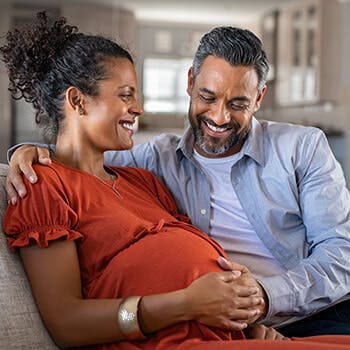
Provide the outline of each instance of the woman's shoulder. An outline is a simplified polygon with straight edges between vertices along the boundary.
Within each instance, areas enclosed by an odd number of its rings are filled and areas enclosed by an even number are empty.
[[[145,178],[154,178],[155,176],[153,173],[148,170],[143,168],[133,167],[110,167],[113,169],[118,173],[127,177],[128,176]]]
[[[70,188],[74,189],[74,186],[76,186],[82,176],[82,172],[76,171],[76,169],[71,168],[64,165],[56,161],[52,161],[50,165],[45,165],[37,164],[33,166],[38,178],[37,184],[38,184],[42,187],[61,189],[65,192]]]
[[[131,167],[113,167],[114,171],[125,180],[129,183],[136,186],[140,187],[143,186],[149,189],[157,187],[157,185],[159,181],[155,175],[151,172],[150,171],[143,168]]]
[[[35,164],[34,163],[33,168],[37,175],[38,179],[43,179],[46,181],[44,182],[51,181],[59,181],[60,175],[60,170],[58,166],[57,167],[57,163],[52,161],[50,165]]]

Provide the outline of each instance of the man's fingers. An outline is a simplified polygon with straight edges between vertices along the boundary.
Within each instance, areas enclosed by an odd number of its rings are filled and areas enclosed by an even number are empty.
[[[248,327],[245,331],[245,333],[248,339],[258,339],[279,340],[291,340],[288,338],[283,336],[283,335],[273,328],[264,326],[265,325],[259,324],[253,324],[248,326]]]
[[[248,326],[246,322],[241,321],[227,320],[221,327],[228,330],[234,331],[238,331],[243,330]]]
[[[236,297],[236,300],[239,301],[239,304],[237,303],[240,309],[248,309],[252,308],[259,309],[259,308],[263,303],[263,299],[259,297],[249,296],[247,297]]]
[[[22,175],[24,175],[30,182],[34,184],[38,179],[36,174],[32,166],[33,163],[39,161],[43,164],[50,164],[51,160],[49,158],[49,152],[47,149],[43,149],[27,144],[29,145],[24,145],[16,149],[12,155],[6,181],[6,188],[8,197],[11,203],[16,204],[18,194],[22,199],[27,193],[26,187],[23,181]]]
[[[265,326],[261,324],[252,324],[250,325],[249,325],[245,332],[246,335],[248,339],[273,339],[271,332],[268,335],[268,328]]]
[[[254,318],[260,314],[259,310],[257,309],[234,309],[230,314],[230,319],[233,321],[248,323],[249,323],[252,318]]]
[[[37,147],[38,160],[39,162],[40,163],[44,165],[50,165],[51,163],[50,153],[48,149],[44,148]]]
[[[289,340],[289,338],[285,337],[280,333],[276,330],[274,328],[266,327],[265,338],[265,339],[278,340]]]
[[[226,271],[224,272],[219,273],[220,277],[224,282],[228,283],[232,283],[233,292],[234,292],[233,296],[235,295],[238,297],[245,297],[248,299],[247,297],[252,297],[251,303],[252,301],[255,305],[259,305],[263,303],[264,303],[264,298],[258,295],[259,291],[259,287],[255,286],[248,286],[236,284],[235,280],[236,280],[237,276],[236,273],[240,273],[236,271]]]
[[[8,201],[13,205],[15,205],[17,202],[17,192],[10,182],[7,182],[6,180],[6,188]]]
[[[19,195],[22,199],[27,193],[26,188],[23,181],[19,168],[12,168],[10,167],[7,174],[6,183],[6,188],[8,196],[10,199],[12,204],[16,204],[17,199],[17,195]]]
[[[37,183],[37,176],[32,166],[34,163],[38,162],[44,165],[49,165],[51,162],[49,151],[48,149],[37,147],[31,145],[26,148],[18,158],[17,162],[20,170],[31,183]]]
[[[263,297],[259,296],[259,291],[258,287],[252,286],[246,286],[236,285],[234,286],[236,295],[240,297],[251,297],[255,299],[253,300],[256,300],[257,305],[262,303],[264,301]]]
[[[34,184],[35,183],[37,182],[37,176],[33,168],[31,163],[21,163],[19,166],[19,167],[21,171],[30,182]]]

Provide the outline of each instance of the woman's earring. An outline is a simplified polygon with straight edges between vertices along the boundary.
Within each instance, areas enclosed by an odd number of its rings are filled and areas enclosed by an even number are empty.
[[[78,109],[79,115],[84,115],[85,113],[85,111],[83,107],[81,106],[79,106]]]

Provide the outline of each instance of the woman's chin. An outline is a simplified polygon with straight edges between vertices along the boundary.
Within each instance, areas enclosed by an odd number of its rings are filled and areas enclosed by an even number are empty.
[[[130,150],[134,145],[134,141],[131,139],[129,142],[125,143],[118,149],[116,150]]]

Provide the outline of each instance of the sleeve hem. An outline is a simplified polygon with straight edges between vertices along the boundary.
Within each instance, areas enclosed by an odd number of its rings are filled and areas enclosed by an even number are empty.
[[[83,235],[76,231],[66,228],[58,227],[60,228],[52,228],[44,230],[34,230],[23,232],[17,237],[13,237],[9,236],[7,239],[10,248],[13,252],[17,248],[28,246],[31,242],[35,242],[41,248],[46,248],[49,246],[49,242],[63,238],[68,241],[72,241],[83,237]]]

